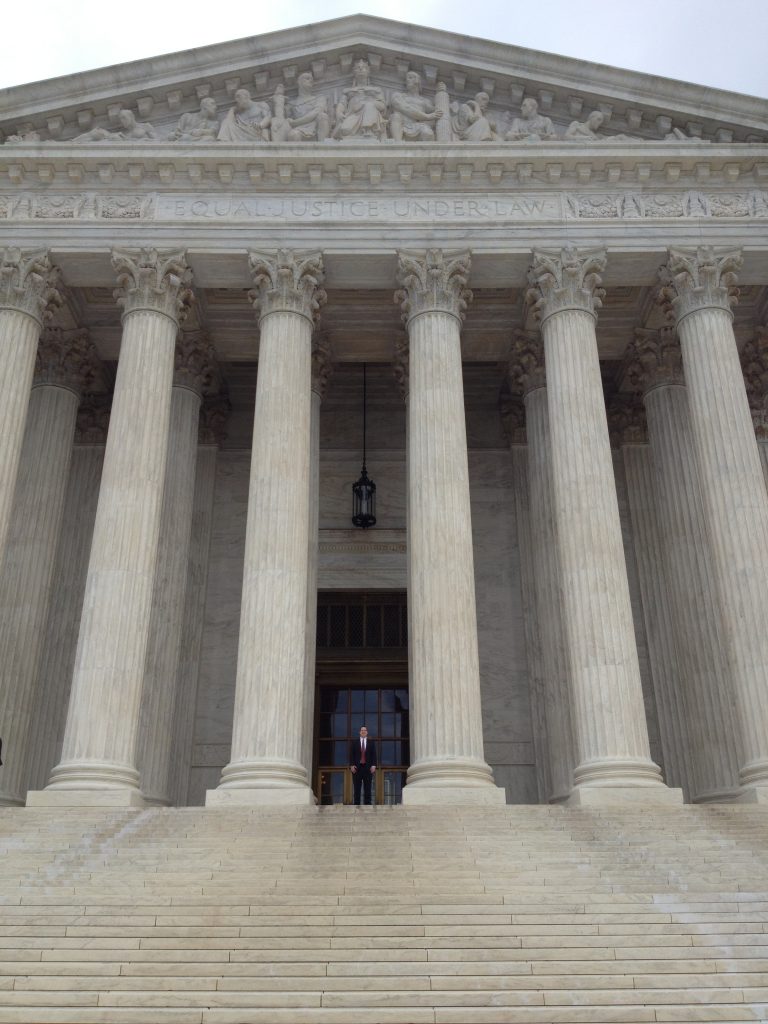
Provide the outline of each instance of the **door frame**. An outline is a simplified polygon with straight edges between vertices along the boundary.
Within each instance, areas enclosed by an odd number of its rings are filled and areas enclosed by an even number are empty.
[[[402,649],[359,649],[349,650],[329,649],[319,650],[316,665],[312,775],[314,792],[319,804],[321,789],[321,774],[328,771],[344,772],[343,804],[351,804],[353,797],[352,775],[348,768],[323,766],[322,771],[319,762],[319,738],[320,692],[322,687],[366,689],[383,689],[392,687],[408,689],[408,668],[407,653]],[[387,769],[378,766],[374,778],[375,802],[381,806],[384,801],[384,780]]]

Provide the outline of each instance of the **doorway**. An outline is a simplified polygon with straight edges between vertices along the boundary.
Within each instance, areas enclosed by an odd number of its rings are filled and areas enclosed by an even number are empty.
[[[318,596],[317,655],[315,714],[314,766],[315,794],[320,805],[352,804],[352,778],[349,768],[350,744],[357,738],[361,726],[366,725],[377,746],[378,764],[374,780],[374,803],[384,805],[400,803],[410,761],[407,653],[407,611],[405,593],[399,592],[321,592]]]

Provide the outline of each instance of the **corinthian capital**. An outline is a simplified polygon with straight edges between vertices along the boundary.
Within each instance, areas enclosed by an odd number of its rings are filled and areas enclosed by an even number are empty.
[[[542,322],[555,313],[571,309],[583,311],[595,316],[601,305],[605,293],[601,286],[601,274],[605,268],[606,258],[604,249],[579,249],[570,246],[557,250],[533,250],[533,262],[528,273],[529,288],[526,299],[537,319]]]
[[[524,395],[546,385],[543,342],[539,332],[531,332],[518,329],[514,331],[511,343],[508,376],[511,394]]]
[[[173,382],[174,386],[188,388],[200,396],[218,391],[220,386],[220,377],[218,365],[212,345],[207,335],[201,331],[180,331],[176,341],[174,375]]]
[[[43,331],[37,348],[34,384],[39,385],[54,385],[67,388],[79,395],[105,389],[104,369],[87,331],[83,329],[67,330],[57,326],[48,326]]]
[[[435,311],[448,313],[463,321],[464,312],[472,298],[472,293],[468,287],[471,259],[469,251],[449,252],[437,249],[429,249],[424,252],[415,253],[402,251],[398,253],[398,282],[401,288],[395,294],[395,302],[402,305],[403,319],[407,322],[422,313]]]
[[[58,269],[51,265],[47,250],[23,250],[16,248],[5,248],[0,257],[0,308],[13,309],[30,315],[42,325],[51,316],[53,308],[62,304],[62,298],[57,289],[60,275]]]
[[[627,349],[625,376],[632,386],[644,394],[658,386],[684,383],[682,358],[682,354],[675,328],[668,326],[658,330],[636,329],[634,338]]]
[[[333,371],[333,356],[331,347],[328,339],[324,334],[320,334],[314,340],[312,351],[312,375],[311,388],[322,400],[327,389],[328,381]]]
[[[659,302],[665,308],[667,319],[679,321],[688,314],[707,308],[718,308],[730,313],[731,307],[737,302],[736,274],[742,263],[740,252],[735,249],[716,248],[711,246],[701,246],[697,248],[669,249],[668,263],[659,269],[660,282]]]
[[[326,293],[321,287],[324,277],[322,254],[318,252],[298,252],[287,249],[280,249],[274,254],[261,253],[253,251],[249,253],[249,264],[255,287],[248,295],[262,319],[272,312],[290,312],[302,315],[314,324],[318,318],[320,310],[326,301]]]
[[[179,324],[183,322],[192,299],[191,276],[183,250],[160,250],[152,248],[114,249],[112,253],[112,265],[116,273],[118,286],[114,293],[117,304],[123,308],[123,315],[139,310],[149,310],[166,315]]]

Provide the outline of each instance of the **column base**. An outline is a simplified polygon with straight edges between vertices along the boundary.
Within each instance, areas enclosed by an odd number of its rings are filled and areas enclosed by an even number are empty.
[[[739,770],[739,779],[741,791],[750,790],[754,788],[761,788],[768,787],[768,760],[764,759],[750,762],[743,766]]]
[[[768,784],[761,785],[745,786],[731,797],[731,802],[742,804],[748,804],[768,806]]]
[[[243,806],[314,806],[316,802],[315,796],[308,784],[306,771],[302,765],[288,760],[253,760],[232,761],[222,770],[221,783],[217,789],[207,791],[205,805],[212,807]]]
[[[662,785],[632,786],[576,786],[562,806],[569,807],[614,808],[653,807],[679,807],[683,805],[683,789],[673,789]]]
[[[138,771],[131,765],[123,763],[90,759],[79,761],[63,761],[53,769],[46,790],[97,791],[120,791],[125,790],[134,791],[140,796]]]
[[[141,793],[136,789],[127,788],[113,789],[49,789],[39,791],[28,791],[26,804],[27,808],[65,808],[69,807],[94,808],[130,808],[143,809],[148,806]]]
[[[437,804],[471,805],[506,804],[505,789],[494,784],[492,768],[484,761],[467,758],[449,758],[418,759],[408,770],[407,783],[402,792],[402,804],[418,805]]]
[[[662,779],[661,768],[649,759],[624,757],[605,757],[584,761],[574,769],[574,788],[613,788],[617,789],[654,788],[666,789]]]

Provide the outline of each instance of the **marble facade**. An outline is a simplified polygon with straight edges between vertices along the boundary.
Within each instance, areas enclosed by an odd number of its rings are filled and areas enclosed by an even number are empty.
[[[3,91],[0,124],[0,386],[4,427],[0,447],[0,599],[2,803],[40,805],[312,803],[315,592],[408,591],[412,753],[405,802],[418,803],[764,801],[768,792],[768,458],[768,127],[762,101],[467,38],[447,34],[358,15],[295,30]],[[368,466],[377,483],[377,527],[352,529],[350,491],[360,465],[360,364],[369,367]]]

